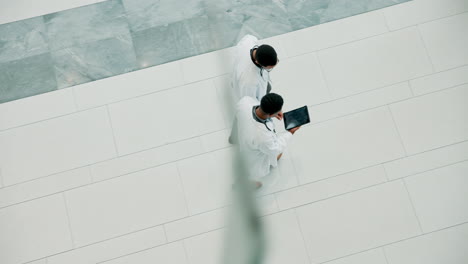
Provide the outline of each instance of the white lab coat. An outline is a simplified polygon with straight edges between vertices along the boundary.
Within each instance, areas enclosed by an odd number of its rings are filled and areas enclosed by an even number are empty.
[[[267,94],[267,87],[270,80],[269,72],[265,70],[261,71],[261,69],[254,64],[250,55],[250,50],[257,45],[258,39],[251,35],[245,35],[235,47],[234,56],[234,68],[231,85],[233,90],[233,99],[237,102],[245,96],[249,96],[260,101],[263,96]]]
[[[236,115],[238,122],[238,136],[240,152],[244,159],[251,178],[256,179],[266,176],[270,173],[270,166],[277,167],[277,156],[284,152],[288,142],[292,136],[291,132],[278,133],[268,130],[265,124],[259,122],[254,119],[252,113],[252,108],[260,104],[259,100],[249,97],[243,97],[238,103],[236,109]],[[270,119],[269,127],[274,129],[274,124]]]

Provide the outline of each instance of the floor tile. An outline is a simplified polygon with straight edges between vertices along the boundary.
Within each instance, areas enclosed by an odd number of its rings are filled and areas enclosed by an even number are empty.
[[[173,243],[157,247],[147,250],[143,251],[103,263],[110,264],[131,264],[135,263],[144,264],[160,263],[171,264],[188,264],[186,256],[184,252],[184,247],[182,242]]]
[[[159,91],[178,86],[183,84],[182,74],[179,62],[174,62],[128,73],[80,85],[73,87],[74,94],[76,98],[77,104],[79,109],[85,109],[103,105]]]
[[[460,226],[454,227],[422,236],[392,244],[385,247],[385,251],[387,258],[389,264],[422,264],[457,263],[465,263],[468,261],[468,257],[466,253],[468,250],[468,225],[466,224]]]
[[[466,29],[468,25],[468,12],[447,18],[426,23],[419,26],[420,31],[436,71],[441,71],[468,64],[468,51],[466,48],[468,45],[468,37],[466,33]]]
[[[56,75],[58,88],[63,88],[104,78],[129,72],[137,69],[136,58],[131,38],[128,34],[119,36],[71,47],[52,52],[52,56]]]
[[[170,221],[181,218],[187,215],[187,210],[176,167],[174,163],[147,170],[69,191],[66,194],[72,229],[76,245],[81,246],[111,238],[161,224]]]
[[[299,178],[300,183],[304,183],[311,182],[359,169],[375,165],[404,156],[404,150],[401,144],[390,113],[386,107],[375,109],[313,125],[302,127],[294,136],[291,142],[290,149],[293,162]]]
[[[256,201],[258,210],[258,215],[263,216],[265,216],[273,214],[278,212],[279,210],[274,194],[268,194],[270,195],[265,195],[258,197],[256,197]]]
[[[164,225],[166,232],[169,243],[170,242],[193,236],[203,233],[215,230],[221,228],[225,226],[226,211],[227,209],[223,208],[212,211],[192,216],[179,220],[168,223]]]
[[[304,185],[277,193],[275,195],[280,209],[283,210],[322,200],[331,197],[353,191],[381,183],[386,182],[386,176],[382,166],[379,165],[349,173],[321,181]]]
[[[47,264],[61,264],[65,263],[70,264],[93,264],[112,259],[144,250],[161,245],[166,243],[166,239],[163,227],[158,225],[157,227],[150,228],[113,239],[107,240],[103,242],[79,248],[49,257],[47,259]]]
[[[447,0],[443,1],[435,0],[414,0],[399,5],[395,5],[391,7],[384,9],[386,19],[391,30],[395,30],[401,28],[415,25],[429,21],[449,16],[468,11],[468,3],[464,0]]]
[[[92,182],[88,167],[81,168],[61,173],[16,185],[0,189],[0,208],[22,202],[60,192],[88,184]]]
[[[468,106],[465,98],[468,98],[468,84],[449,89],[393,104],[390,107],[400,134],[408,154],[413,154],[459,142],[468,139],[468,121],[466,113],[468,113]]]
[[[468,201],[465,196],[468,190],[468,161],[460,163],[409,177],[405,181],[423,230],[425,232],[429,232],[451,226],[457,224],[463,223],[468,221],[468,213],[465,209],[468,205]]]
[[[28,57],[45,53],[49,51],[48,43],[46,37],[45,38],[46,30],[45,25],[42,17],[37,17],[0,26],[0,43],[2,43],[0,50],[0,62],[5,62],[22,59]],[[10,4],[1,5],[3,10],[4,7],[8,7]],[[3,17],[4,12],[2,12]]]
[[[185,193],[189,209],[190,214],[196,214],[219,208],[223,206],[227,205],[229,197],[231,193],[231,185],[234,179],[234,167],[233,162],[234,148],[228,148],[194,157],[177,162]]]
[[[216,264],[221,263],[224,242],[224,238],[225,230],[218,230],[211,232],[200,235],[183,240],[187,254],[188,260],[190,264]]]
[[[230,147],[231,145],[228,141],[231,132],[230,128],[207,134],[206,134],[200,137],[201,142],[206,153],[207,152],[208,152],[225,148]]]
[[[377,9],[393,5],[397,3],[405,2],[405,0],[401,1],[400,0],[394,1],[371,1],[363,2],[347,1],[343,2],[339,1],[288,1],[287,5],[288,11],[291,14],[289,18],[290,22],[295,29],[300,29],[309,26],[332,21],[353,15],[355,15],[371,11]]]
[[[305,105],[311,105],[321,103],[331,99],[329,91],[325,84],[317,58],[316,53],[312,53],[292,58],[281,60],[277,67],[271,72],[272,86],[272,91],[281,95],[284,99],[284,111],[292,110]]]
[[[119,153],[121,155],[131,153],[185,139],[220,130],[225,128],[225,124],[221,110],[222,108],[217,98],[216,91],[211,81],[205,81],[196,83],[162,92],[148,95],[110,105],[109,108]],[[167,113],[168,109],[172,110],[170,114],[160,114]],[[202,104],[199,102],[207,102]]]
[[[305,240],[312,263],[319,263],[341,257],[414,236],[420,233],[418,222],[415,216],[406,190],[402,181],[390,183],[352,193],[305,206],[296,209]]]
[[[46,15],[44,17],[47,29],[47,36],[49,43],[50,49],[54,51],[69,47],[81,45],[122,35],[128,34],[129,30],[127,22],[120,0],[110,0],[100,3],[86,6],[65,11]]]
[[[139,31],[180,21],[202,15],[205,13],[204,6],[204,1],[200,0],[178,1],[164,0],[155,2],[151,0],[140,0],[136,1],[132,0],[122,0],[130,26],[133,31]],[[177,12],[173,11],[177,10]]]
[[[91,110],[52,119],[30,125],[0,132],[0,160],[2,160],[2,172],[5,185],[10,185],[65,171],[112,158],[116,155],[109,119],[105,107]]]
[[[382,106],[412,97],[412,92],[407,82],[389,86],[379,89],[377,89],[340,99],[309,107],[311,123],[316,123],[321,122],[342,116]]]
[[[124,156],[119,157],[91,165],[91,171],[94,181],[99,181],[123,175],[168,163],[200,154],[204,152],[202,144],[199,138],[194,138],[185,140],[155,148],[140,152]]]
[[[162,64],[178,60],[192,56],[197,55],[194,47],[190,47],[186,49],[190,39],[189,30],[184,22],[182,21],[150,28],[136,32],[131,32],[137,58],[137,62],[140,67],[145,67]],[[158,45],[154,46],[156,42]]]
[[[262,219],[264,224],[266,239],[266,250],[265,263],[269,263],[273,264],[280,263],[287,263],[308,264],[309,262],[306,249],[299,224],[298,223],[295,212],[292,210],[282,212],[268,216]]]
[[[280,36],[280,40],[286,52],[287,56],[295,56],[342,44],[380,34],[388,31],[386,27],[384,18],[381,11],[375,11],[362,14],[358,16],[354,16],[295,31]]]
[[[76,111],[72,90],[68,89],[63,89],[65,90],[56,91],[14,101],[6,103],[0,104],[0,130],[10,129],[15,127],[32,123],[72,113]]]
[[[447,146],[400,159],[395,160],[384,164],[385,170],[390,180],[409,176],[455,163],[466,160],[468,160],[468,141]]]
[[[237,103],[236,98],[233,92],[233,89],[231,83],[231,74],[226,74],[212,79],[216,89],[218,95],[218,99],[223,106],[222,110],[226,121],[227,126],[230,128],[232,127],[235,114],[235,107]]]
[[[411,87],[415,95],[419,95],[433,92],[449,88],[468,83],[468,66],[464,66],[457,68],[453,69],[426,76],[412,80],[410,82]]]
[[[325,79],[334,97],[341,97],[368,90],[379,88],[428,74],[432,72],[432,66],[416,27],[406,29],[355,42],[340,46],[320,51],[318,54],[321,65],[324,72]]]
[[[256,191],[256,196],[261,196],[271,194],[279,191],[297,186],[299,183],[296,171],[293,163],[292,156],[287,149],[283,154],[281,158],[278,162],[278,166],[271,169],[269,174],[257,180],[262,181],[262,187]]]
[[[354,255],[342,258],[333,261],[327,262],[330,264],[388,264],[386,261],[385,256],[382,249],[378,248]]]
[[[6,208],[0,210],[0,241],[0,261],[5,264],[16,263],[23,263],[41,258],[67,250],[71,250],[73,246],[68,223],[66,209],[62,193],[29,202]]]
[[[42,5],[35,5],[36,1],[32,0],[24,0],[12,2],[8,0],[0,0],[0,6],[5,9],[2,10],[2,15],[0,18],[0,24],[12,22],[52,13],[64,10],[78,7],[104,1],[105,0],[46,0],[40,3]]]
[[[0,103],[7,102],[27,97],[52,91],[57,90],[57,84],[55,78],[55,74],[52,65],[52,60],[49,53],[46,53],[34,56],[23,59],[0,64],[0,83],[3,83],[0,87]]]
[[[233,58],[233,49],[224,49],[217,51],[213,52],[196,56],[182,60],[181,61],[182,68],[183,72],[183,76],[186,83],[189,83],[201,80],[218,76],[229,73],[233,70],[232,62]]]

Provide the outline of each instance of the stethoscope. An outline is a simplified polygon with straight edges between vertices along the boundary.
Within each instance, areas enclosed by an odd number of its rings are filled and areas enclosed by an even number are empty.
[[[276,133],[276,131],[273,127],[273,131],[272,129],[268,127],[267,122],[268,124],[268,121],[262,122],[263,121],[259,118],[258,117],[255,112],[257,106],[253,106],[252,115],[253,113],[254,119],[258,122],[263,123],[266,128],[271,132],[272,132]]]

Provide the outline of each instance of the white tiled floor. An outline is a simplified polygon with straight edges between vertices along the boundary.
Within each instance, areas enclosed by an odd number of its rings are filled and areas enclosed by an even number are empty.
[[[257,200],[268,237],[266,263],[396,264],[435,263],[467,264],[468,182],[468,59],[467,54],[468,0],[415,0],[403,4],[267,39],[267,43],[277,47],[281,63],[272,73],[273,89],[284,96],[286,110],[308,104],[313,122],[298,131],[284,156],[257,194]],[[160,263],[195,264],[220,263],[227,205],[231,187],[232,149],[227,142],[233,115],[229,111],[229,60],[230,48],[54,92],[0,105],[0,264],[35,264]],[[15,19],[28,16],[28,9],[22,14],[10,14]],[[43,4],[53,9],[63,4]],[[72,4],[87,1],[67,1]],[[25,1],[17,1],[20,7]]]

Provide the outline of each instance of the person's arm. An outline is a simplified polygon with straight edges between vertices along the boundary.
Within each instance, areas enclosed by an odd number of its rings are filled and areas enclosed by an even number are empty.
[[[274,135],[269,134],[267,138],[266,138],[260,143],[259,148],[262,153],[276,157],[284,151],[289,141],[293,134],[289,132],[285,132],[280,134]]]

